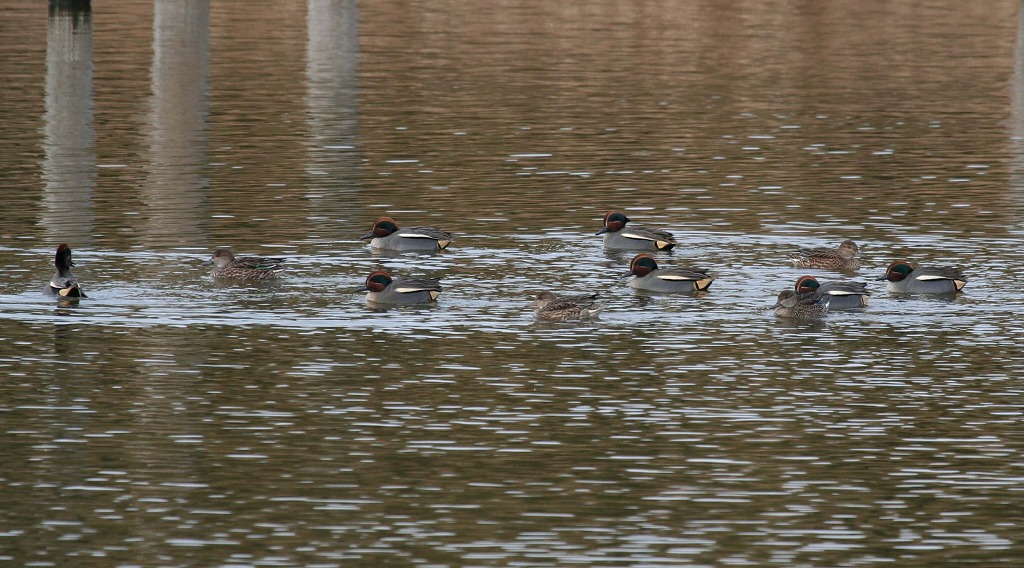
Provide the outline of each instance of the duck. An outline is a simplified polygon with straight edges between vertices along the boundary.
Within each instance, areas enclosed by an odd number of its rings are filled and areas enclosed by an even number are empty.
[[[374,221],[370,232],[362,236],[360,240],[370,240],[370,248],[380,250],[434,252],[445,249],[453,239],[452,234],[434,227],[424,226],[401,228],[391,217],[380,217]]]
[[[204,264],[213,265],[211,275],[214,279],[233,280],[268,280],[277,279],[285,269],[283,258],[250,256],[235,257],[230,248],[222,248],[215,249],[210,260]]]
[[[691,267],[684,267],[660,268],[652,255],[646,253],[642,253],[635,256],[630,262],[630,272],[623,277],[632,275],[636,277],[630,283],[632,288],[651,292],[688,293],[707,290],[715,278],[707,269]]]
[[[853,240],[846,240],[834,248],[824,247],[799,249],[796,253],[791,254],[789,258],[793,265],[798,268],[823,269],[841,272],[854,272],[860,269],[859,246]]]
[[[567,296],[559,296],[550,291],[544,291],[539,293],[532,304],[534,317],[539,321],[554,322],[560,322],[580,320],[589,320],[597,317],[603,307],[598,302],[598,293]]]
[[[86,296],[82,290],[77,280],[71,272],[71,267],[75,266],[72,260],[72,251],[70,247],[67,243],[61,243],[56,250],[54,263],[57,270],[49,283],[48,291],[51,296],[57,298],[85,298]]]
[[[439,279],[425,278],[405,278],[393,279],[389,273],[381,269],[370,273],[366,278],[364,286],[355,291],[367,291],[366,298],[368,302],[378,304],[418,304],[436,301],[442,290]]]
[[[830,282],[820,283],[815,276],[802,276],[795,282],[794,291],[798,293],[811,293],[816,292],[822,295],[828,305],[829,311],[861,308],[866,307],[870,294],[865,283],[859,282]]]
[[[670,251],[677,243],[672,234],[663,230],[634,225],[626,229],[626,224],[631,220],[619,211],[610,211],[604,216],[602,229],[598,231],[595,235],[604,235],[603,240],[605,249],[618,250]]]
[[[829,312],[829,304],[824,295],[817,292],[811,292],[799,293],[791,289],[787,289],[779,292],[776,304],[772,307],[777,317],[789,319],[820,319]]]
[[[885,273],[876,279],[888,281],[887,288],[889,292],[901,294],[953,294],[961,291],[967,283],[967,278],[959,267],[915,267],[908,261],[899,260],[890,264]]]

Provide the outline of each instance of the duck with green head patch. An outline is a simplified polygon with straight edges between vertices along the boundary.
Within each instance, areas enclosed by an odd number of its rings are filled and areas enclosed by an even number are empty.
[[[72,260],[72,252],[68,244],[62,242],[56,250],[54,263],[56,268],[56,272],[49,283],[48,290],[49,295],[59,298],[82,298],[86,297],[77,280],[71,272],[71,267],[75,266]]]
[[[435,252],[445,249],[453,239],[452,234],[430,226],[424,226],[400,228],[392,218],[386,217],[380,217],[374,221],[370,232],[362,236],[359,240],[370,240],[370,247],[374,249],[394,251]]]
[[[861,308],[866,306],[870,294],[865,283],[849,281],[839,282],[834,281],[822,283],[813,276],[803,276],[796,281],[794,289],[798,293],[817,293],[821,295],[828,305],[830,311]]]
[[[370,273],[366,278],[364,286],[355,291],[367,291],[366,298],[368,302],[376,304],[412,304],[427,303],[435,301],[442,291],[439,280],[430,278],[392,278],[388,272],[382,270]]]
[[[900,260],[890,264],[884,275],[878,277],[878,280],[888,280],[887,288],[891,293],[904,294],[953,294],[961,291],[967,282],[967,278],[959,267],[914,267],[910,262]]]
[[[689,267],[682,267],[660,268],[652,255],[645,253],[641,253],[633,258],[630,264],[630,272],[624,276],[636,276],[629,285],[634,289],[652,292],[671,293],[689,293],[707,290],[715,278],[708,269]]]
[[[604,235],[603,240],[605,249],[618,250],[669,251],[677,244],[672,234],[663,230],[634,225],[626,228],[626,224],[631,220],[619,211],[610,211],[604,216],[602,229],[595,234]]]

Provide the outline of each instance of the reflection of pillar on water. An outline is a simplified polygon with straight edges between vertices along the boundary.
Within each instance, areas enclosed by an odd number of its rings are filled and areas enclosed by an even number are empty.
[[[93,230],[93,192],[96,182],[96,160],[93,124],[92,57],[93,46],[91,16],[88,1],[51,1],[47,39],[43,157],[41,165],[44,187],[40,224],[46,233],[47,247],[65,241],[77,246],[90,241]]]
[[[1011,153],[1011,174],[1010,178],[1011,188],[1018,199],[1024,198],[1024,5],[1018,12],[1016,40],[1014,48],[1014,70],[1011,89],[1012,94],[1010,128],[1010,134],[1012,138]],[[1024,206],[1024,201],[1018,203],[1018,207]]]
[[[142,199],[146,206],[139,231],[147,245],[184,245],[205,242],[201,226],[206,218],[208,179],[202,174],[207,162],[207,138],[206,125],[209,103],[209,40],[210,6],[208,1],[154,2],[153,47],[148,142],[147,173],[142,192]]]
[[[356,0],[307,0],[307,124],[310,141],[306,170],[309,175],[310,206],[315,210],[312,215],[324,218],[325,223],[334,226],[358,213],[352,210],[351,190],[357,189],[359,168],[356,153],[358,36],[358,6]]]

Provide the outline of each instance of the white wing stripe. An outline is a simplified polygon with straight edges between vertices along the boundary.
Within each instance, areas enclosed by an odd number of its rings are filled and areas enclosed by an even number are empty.
[[[430,291],[432,288],[420,287],[404,287],[400,286],[395,288],[398,293],[411,293],[425,291]]]
[[[633,233],[623,232],[621,235],[622,237],[640,240],[654,241],[659,239],[649,236]]]

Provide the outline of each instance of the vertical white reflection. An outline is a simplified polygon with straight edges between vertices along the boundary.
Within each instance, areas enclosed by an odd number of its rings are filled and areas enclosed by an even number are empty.
[[[310,205],[316,211],[315,216],[334,225],[356,213],[351,209],[351,191],[357,187],[359,170],[355,150],[357,114],[358,18],[358,6],[356,0],[307,0],[307,125],[309,140],[308,160],[306,168],[310,178],[309,187]]]
[[[210,5],[208,0],[157,0],[154,4],[153,45],[154,53],[151,68],[151,95],[149,119],[147,174],[142,194],[146,209],[142,230],[146,245],[196,244],[205,241],[201,226],[206,217],[208,180],[204,175],[207,159],[207,120],[209,100],[209,43]]]
[[[93,46],[91,16],[88,6],[75,2],[51,2],[47,39],[43,157],[41,166],[44,185],[40,222],[51,245],[61,241],[83,244],[91,240],[94,219],[93,192],[96,182],[96,162],[93,125],[92,56]]]

